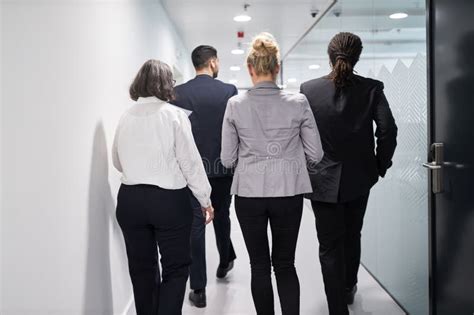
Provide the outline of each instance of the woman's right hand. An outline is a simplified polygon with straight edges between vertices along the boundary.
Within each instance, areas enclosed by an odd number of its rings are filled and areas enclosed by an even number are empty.
[[[202,212],[204,217],[206,218],[206,222],[205,223],[206,225],[210,223],[214,218],[214,209],[211,204],[211,206],[204,208],[202,208]]]

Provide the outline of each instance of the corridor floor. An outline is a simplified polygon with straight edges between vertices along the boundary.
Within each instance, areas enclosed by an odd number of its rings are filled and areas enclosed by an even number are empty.
[[[218,263],[217,252],[212,224],[207,227],[207,266],[208,274],[207,301],[208,307],[201,309],[196,308],[190,305],[187,291],[182,315],[251,315],[255,314],[250,288],[250,270],[249,259],[235,213],[232,207],[231,211],[232,229],[232,238],[237,255],[234,268],[225,280],[216,280],[215,273]],[[314,217],[309,203],[305,202],[305,207],[303,215],[296,256],[296,263],[301,289],[301,315],[323,315],[328,314],[317,251],[318,247],[314,222]],[[405,314],[391,298],[378,284],[362,266],[359,273],[359,289],[354,303],[350,308],[351,314],[360,315],[398,315]],[[274,283],[275,307],[276,314],[281,314],[275,281]]]

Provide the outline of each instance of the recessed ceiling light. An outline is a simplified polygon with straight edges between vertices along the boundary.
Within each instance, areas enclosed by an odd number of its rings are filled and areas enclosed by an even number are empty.
[[[297,82],[297,79],[295,78],[290,78],[286,81],[289,83],[293,83]]]
[[[248,4],[244,4],[243,9],[244,7],[244,12],[241,13],[243,14],[240,14],[234,17],[234,21],[239,22],[247,22],[251,20],[251,17],[247,14],[247,10],[250,5]]]
[[[243,14],[242,15],[238,15],[233,18],[235,20],[233,21],[240,22],[247,22],[251,20],[251,17],[249,15]]]
[[[232,71],[240,71],[241,68],[238,66],[231,66],[230,69]]]
[[[235,79],[234,79],[230,79],[229,82],[231,84],[235,84],[239,81]]]
[[[308,68],[311,70],[315,70],[320,69],[320,65],[316,64],[312,64],[311,66],[310,64]]]
[[[230,52],[233,54],[238,55],[244,54],[245,51],[243,49],[237,48],[238,49],[234,49]]]
[[[390,15],[389,17],[392,19],[403,19],[408,17],[408,14],[407,13],[399,12],[400,13],[395,13]]]

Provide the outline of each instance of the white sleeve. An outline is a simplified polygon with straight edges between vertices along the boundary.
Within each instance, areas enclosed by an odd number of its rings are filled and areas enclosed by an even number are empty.
[[[197,148],[192,134],[190,121],[184,111],[178,110],[178,123],[174,125],[175,131],[175,150],[177,161],[190,189],[202,207],[207,207],[211,205],[210,194],[211,196],[211,187],[207,177],[201,157]]]
[[[118,141],[120,130],[122,118],[119,122],[118,126],[117,126],[114,138],[112,149],[112,158],[114,167],[120,172],[123,172],[122,165],[121,165],[118,153]]]

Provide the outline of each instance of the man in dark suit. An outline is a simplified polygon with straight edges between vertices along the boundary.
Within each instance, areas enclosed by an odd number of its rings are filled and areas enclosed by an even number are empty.
[[[190,119],[195,141],[202,158],[212,188],[211,201],[216,213],[213,221],[220,262],[216,274],[217,278],[224,278],[233,267],[233,262],[236,257],[230,237],[231,231],[229,213],[231,198],[230,190],[232,182],[232,170],[224,168],[220,161],[222,123],[228,99],[237,94],[237,90],[234,85],[226,84],[216,79],[219,69],[219,62],[216,49],[210,46],[199,46],[192,51],[192,61],[196,71],[196,77],[184,84],[175,87],[176,98],[172,103],[191,112]],[[195,217],[193,223],[192,238],[192,256],[193,262],[190,269],[190,284],[192,291],[189,298],[196,307],[206,307],[206,297],[205,288],[207,283],[205,245],[205,220],[198,202],[192,198]]]
[[[352,304],[357,288],[357,275],[360,263],[361,247],[360,241],[363,221],[371,187],[377,182],[379,177],[384,177],[391,164],[396,145],[397,127],[383,91],[384,86],[382,82],[355,75],[352,70],[359,59],[362,48],[362,43],[359,37],[350,33],[339,33],[331,40],[328,51],[333,70],[330,75],[303,83],[300,91],[307,97],[315,117],[320,133],[324,154],[323,160],[315,166],[310,166],[310,176],[314,192],[307,196],[311,200],[316,219],[316,226],[320,247],[319,252],[330,315],[349,315],[347,304]],[[378,139],[375,146],[373,125],[374,121],[376,125],[375,137]]]

